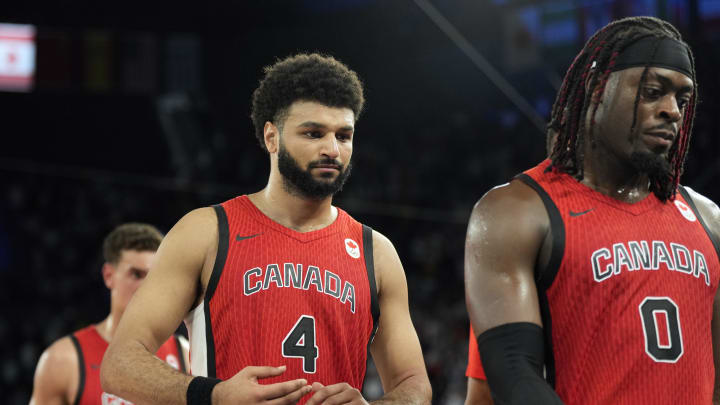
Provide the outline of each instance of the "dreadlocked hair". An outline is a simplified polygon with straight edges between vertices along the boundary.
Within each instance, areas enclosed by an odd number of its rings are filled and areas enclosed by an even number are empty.
[[[631,133],[635,132],[640,92],[646,79],[650,61],[655,55],[661,38],[669,38],[682,41],[680,33],[669,23],[654,17],[629,17],[612,22],[597,32],[588,40],[567,71],[552,108],[550,121],[547,127],[547,137],[557,136],[550,154],[551,168],[570,174],[580,180],[585,176],[583,171],[585,134],[592,133],[598,104],[592,102],[593,92],[597,91],[598,100],[602,98],[609,76],[613,69],[618,55],[630,45],[645,37],[654,37],[658,39],[655,43],[652,55],[642,73],[635,100]],[[673,200],[683,171],[694,119],[697,96],[697,85],[695,75],[695,61],[689,47],[687,47],[692,69],[692,79],[695,84],[691,98],[685,109],[682,126],[676,140],[670,149],[668,157],[671,169],[669,175],[664,178],[651,178],[650,190],[662,201]],[[587,113],[591,107],[589,128],[585,129]],[[586,88],[588,76],[591,80]]]

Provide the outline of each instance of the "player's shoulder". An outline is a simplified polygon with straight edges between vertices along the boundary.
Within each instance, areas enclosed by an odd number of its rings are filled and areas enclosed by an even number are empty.
[[[178,222],[175,227],[179,227],[183,228],[190,227],[195,227],[199,226],[205,228],[217,227],[217,213],[213,207],[208,206],[195,209],[184,215]]]
[[[197,241],[208,240],[213,236],[217,234],[218,224],[218,217],[213,207],[201,207],[193,210],[184,215],[171,229],[165,239],[170,240],[180,239],[185,240],[193,240]]]
[[[716,203],[703,195],[695,191],[689,187],[685,186],[685,189],[695,205],[702,218],[710,230],[714,233],[716,237],[720,237],[720,209]]]
[[[78,356],[77,349],[70,336],[65,336],[55,341],[42,353],[38,362],[38,369],[43,369],[55,375],[61,376],[65,373],[70,373],[77,372],[78,368]]]
[[[70,336],[65,336],[52,343],[41,355],[35,371],[33,393],[30,403],[35,404],[51,400],[57,400],[62,398],[64,403],[72,401],[72,397],[76,391],[79,377],[79,357]]]
[[[512,219],[512,218],[521,219],[528,217],[538,217],[539,212],[541,218],[545,212],[544,205],[541,198],[538,193],[529,186],[520,180],[515,179],[511,181],[494,187],[482,196],[476,203],[473,208],[473,212],[471,218],[484,217]]]

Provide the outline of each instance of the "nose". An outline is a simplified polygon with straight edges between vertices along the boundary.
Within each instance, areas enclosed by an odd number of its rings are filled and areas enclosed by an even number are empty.
[[[330,158],[335,159],[339,156],[339,148],[338,141],[334,133],[328,133],[325,138],[322,144],[321,154],[322,154]]]
[[[678,122],[682,117],[682,112],[679,107],[676,99],[673,95],[669,94],[665,96],[663,101],[660,105],[660,110],[659,112],[661,117],[671,122]]]

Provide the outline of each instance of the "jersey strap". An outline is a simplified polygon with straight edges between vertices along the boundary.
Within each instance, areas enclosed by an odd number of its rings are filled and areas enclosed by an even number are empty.
[[[86,375],[85,374],[85,363],[83,353],[79,342],[75,335],[69,335],[78,356],[79,370],[79,379],[78,388],[73,405],[79,405],[85,386]]]

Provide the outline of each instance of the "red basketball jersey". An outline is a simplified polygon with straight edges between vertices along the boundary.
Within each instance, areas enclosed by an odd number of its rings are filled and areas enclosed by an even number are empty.
[[[468,352],[468,365],[466,371],[466,376],[477,379],[488,380],[484,372],[482,365],[476,338],[475,338],[473,329],[471,324],[470,329]]]
[[[624,203],[593,190],[566,174],[545,170],[551,162],[547,161],[517,177],[538,192],[549,214],[553,240],[551,259],[546,269],[538,269],[537,282],[545,333],[549,344],[546,369],[548,378],[565,404],[710,404],[713,392],[714,374],[711,330],[712,308],[720,276],[717,241],[712,240],[706,226],[684,188],[680,187],[676,200],[663,203],[652,194],[635,204]]]
[[[304,377],[310,383],[317,381],[326,385],[345,381],[360,390],[365,375],[368,346],[375,332],[378,311],[372,253],[372,229],[357,222],[340,208],[335,222],[323,229],[302,233],[280,225],[266,216],[244,195],[214,207],[218,218],[219,234],[218,253],[203,303],[194,309],[186,321],[190,330],[192,358],[191,369],[193,374],[228,379],[247,366],[272,366],[287,365],[287,371],[281,376],[261,380],[267,384]]]
[[[79,386],[74,405],[132,405],[132,403],[102,391],[100,380],[100,365],[108,344],[97,331],[93,324],[76,332],[70,336],[78,355],[79,365]],[[164,343],[158,350],[156,355],[179,371],[186,372],[186,366],[179,340],[177,336],[173,336]]]

